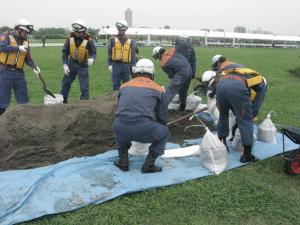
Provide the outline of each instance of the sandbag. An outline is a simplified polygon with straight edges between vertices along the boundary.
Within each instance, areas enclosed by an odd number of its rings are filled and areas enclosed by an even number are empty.
[[[175,149],[166,149],[163,155],[161,155],[161,158],[176,158],[187,157],[195,155],[200,155],[200,146],[198,145],[192,145],[187,147]]]
[[[207,97],[207,102],[208,112],[216,118],[217,118],[218,121],[219,118],[219,111],[216,104],[216,98],[210,98],[208,95]]]
[[[186,106],[185,110],[190,111],[192,111],[196,109],[202,101],[202,98],[198,96],[195,95],[195,92],[191,93],[193,94],[188,95],[186,102]]]
[[[49,105],[62,104],[64,99],[63,100],[63,96],[60,94],[54,94],[55,98],[51,97],[53,96],[48,95],[44,96],[44,105]]]
[[[257,138],[258,140],[263,141],[269,143],[275,144],[277,143],[276,138],[276,133],[277,131],[275,126],[271,119],[271,113],[274,111],[271,111],[266,117],[259,125],[258,127]]]
[[[180,104],[179,96],[180,95],[176,94],[172,101],[168,106],[168,109],[171,110],[179,110]]]
[[[228,138],[229,141],[232,137],[232,129],[233,127],[236,123],[236,118],[232,111],[230,109],[229,114],[229,134],[227,138]]]
[[[237,151],[241,151],[243,150],[243,146],[241,136],[239,129],[240,128],[237,128],[234,138],[232,142],[232,149]],[[255,136],[257,135],[253,134],[253,147],[256,142],[257,137]]]
[[[219,174],[225,170],[228,164],[227,151],[226,146],[219,140],[217,136],[210,132],[208,127],[200,145],[200,158],[203,166],[208,170],[216,174]]]
[[[129,150],[129,154],[134,155],[147,155],[149,151],[149,146],[150,148],[151,143],[144,143],[136,142],[132,141],[132,144],[130,149]]]

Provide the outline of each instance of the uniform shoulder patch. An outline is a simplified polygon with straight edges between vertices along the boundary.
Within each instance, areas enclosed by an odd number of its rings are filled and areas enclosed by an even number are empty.
[[[0,35],[0,40],[1,42],[7,39],[7,38],[9,34],[9,32],[5,32]]]

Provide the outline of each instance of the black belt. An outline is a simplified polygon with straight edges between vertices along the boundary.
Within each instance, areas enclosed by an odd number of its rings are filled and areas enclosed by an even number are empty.
[[[5,65],[2,63],[0,63],[0,68],[3,68],[9,71],[17,71],[21,72],[24,70],[22,69],[18,69],[13,66]]]

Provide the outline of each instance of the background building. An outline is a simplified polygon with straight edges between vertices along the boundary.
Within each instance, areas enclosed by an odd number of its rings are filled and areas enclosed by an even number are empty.
[[[234,27],[234,32],[237,33],[247,33],[247,31],[245,27],[241,26],[238,26]]]
[[[132,27],[132,10],[129,8],[128,7],[125,11],[125,19],[127,22],[129,27]]]

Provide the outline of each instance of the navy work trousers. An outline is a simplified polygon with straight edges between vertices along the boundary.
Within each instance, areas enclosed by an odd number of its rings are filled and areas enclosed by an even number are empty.
[[[19,70],[8,70],[4,67],[0,67],[0,108],[5,109],[9,106],[11,95],[12,89],[14,93],[17,104],[25,104],[29,102],[27,87],[27,81],[26,83],[24,72]]]
[[[137,119],[133,121],[131,120],[124,120],[117,118],[113,124],[113,130],[115,135],[116,141],[116,146],[118,150],[128,150],[131,146],[131,141],[134,141],[144,143],[151,143],[149,150],[159,155],[163,154],[169,135],[169,131],[168,127],[159,123],[152,121],[149,119]]]
[[[227,137],[229,133],[229,110],[233,111],[236,117],[236,119],[240,132],[243,145],[253,145],[253,119],[252,104],[249,98],[249,91],[246,86],[244,81],[227,78],[221,80],[217,83],[216,92],[217,104],[219,109],[220,115],[217,127],[218,137]]]

